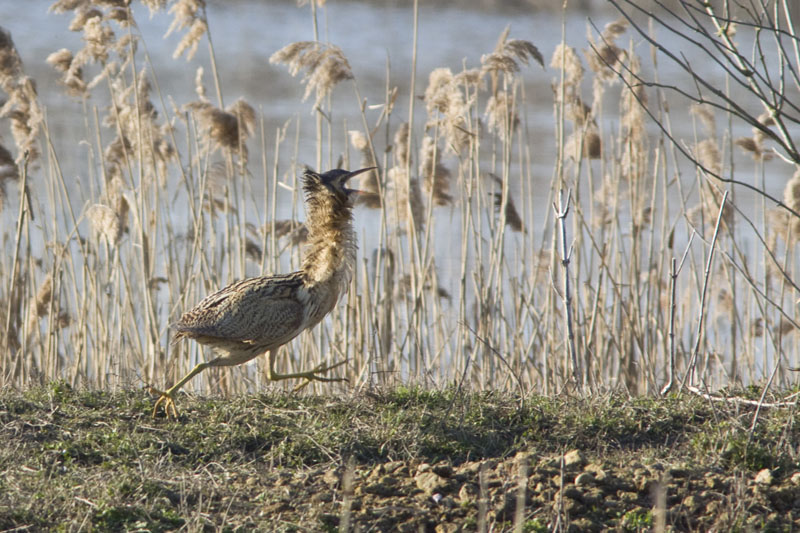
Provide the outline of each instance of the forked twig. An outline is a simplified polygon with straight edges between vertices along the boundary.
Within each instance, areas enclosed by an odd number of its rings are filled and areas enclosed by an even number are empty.
[[[575,344],[574,335],[571,286],[570,285],[569,266],[573,249],[572,244],[567,248],[566,219],[570,210],[571,200],[571,191],[567,189],[567,200],[565,205],[562,198],[563,190],[559,190],[558,199],[553,205],[555,216],[559,221],[559,225],[561,236],[561,263],[564,268],[564,284],[562,297],[564,304],[565,321],[567,328],[567,344],[571,361],[573,378],[579,390],[583,388],[585,377],[579,366]]]
[[[660,391],[662,396],[668,394],[671,390],[674,384],[675,368],[675,322],[676,300],[676,289],[678,273],[682,270],[683,265],[686,260],[696,232],[693,232],[685,248],[684,253],[679,264],[676,267],[676,259],[672,258],[671,262],[670,279],[670,298],[669,311],[670,315],[669,326],[669,354],[668,381]]]

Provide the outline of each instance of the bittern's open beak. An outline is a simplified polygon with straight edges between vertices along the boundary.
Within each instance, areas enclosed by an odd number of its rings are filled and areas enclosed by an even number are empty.
[[[369,167],[350,172],[344,179],[344,183],[348,181],[352,178],[358,175],[372,170],[375,170],[379,167]],[[344,188],[349,195],[353,195],[357,196],[363,194],[368,194],[363,191],[356,189]]]

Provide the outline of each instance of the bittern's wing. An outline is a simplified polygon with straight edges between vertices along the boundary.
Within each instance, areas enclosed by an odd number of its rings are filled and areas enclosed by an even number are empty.
[[[177,338],[186,336],[191,338],[206,337],[235,340],[257,344],[283,344],[298,334],[302,325],[304,312],[302,304],[296,300],[297,290],[303,283],[292,275],[244,279],[208,296],[192,309],[186,312],[174,326]]]

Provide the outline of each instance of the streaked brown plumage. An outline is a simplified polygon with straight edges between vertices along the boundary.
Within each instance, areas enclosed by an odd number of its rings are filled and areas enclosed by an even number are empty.
[[[153,417],[161,404],[167,416],[177,416],[173,395],[187,382],[207,367],[239,365],[269,351],[269,379],[276,380],[299,378],[307,380],[301,386],[311,381],[340,381],[342,378],[329,378],[318,375],[341,365],[321,366],[309,371],[279,375],[274,368],[276,351],[303,331],[316,325],[331,311],[351,279],[356,253],[356,239],[352,224],[352,210],[355,191],[346,187],[347,180],[372,168],[352,172],[336,169],[320,174],[307,169],[303,177],[307,211],[308,249],[300,270],[290,274],[255,277],[236,282],[203,299],[197,306],[183,314],[174,326],[177,331],[173,341],[189,338],[211,347],[218,357],[207,362],[202,362],[166,392],[153,390],[161,396],[153,408]]]

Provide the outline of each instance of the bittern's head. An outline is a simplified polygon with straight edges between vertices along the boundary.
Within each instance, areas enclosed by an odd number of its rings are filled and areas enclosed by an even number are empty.
[[[335,169],[319,174],[310,169],[306,169],[303,179],[303,185],[307,201],[311,203],[325,203],[326,199],[332,201],[333,206],[352,207],[354,198],[360,191],[347,187],[347,182],[355,176],[368,171],[373,170],[377,167],[369,167],[350,172],[342,169]]]

